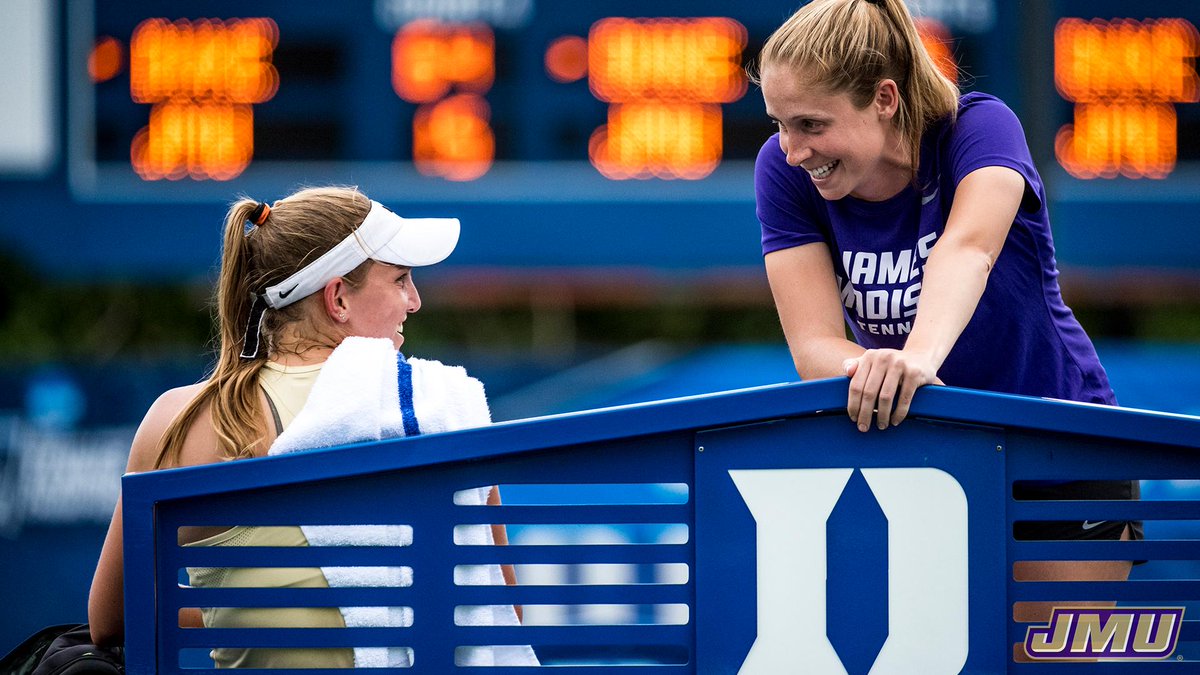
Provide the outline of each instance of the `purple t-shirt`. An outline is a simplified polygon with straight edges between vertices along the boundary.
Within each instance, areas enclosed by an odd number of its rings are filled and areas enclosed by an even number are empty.
[[[829,246],[846,319],[858,343],[867,348],[903,348],[917,313],[925,262],[942,234],[959,181],[975,169],[1000,165],[1017,171],[1027,182],[1024,198],[974,314],[937,374],[948,385],[1002,392],[1115,405],[1115,397],[1091,341],[1061,298],[1044,188],[1033,163],[1019,120],[1003,102],[987,94],[971,93],[961,96],[957,122],[937,123],[923,137],[918,181],[882,203],[849,197],[828,202],[819,195],[805,170],[788,165],[775,135],[760,149],[755,168],[755,188],[764,254],[817,241]]]

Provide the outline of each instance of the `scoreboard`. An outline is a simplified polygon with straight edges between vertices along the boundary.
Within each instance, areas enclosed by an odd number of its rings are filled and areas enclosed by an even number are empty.
[[[705,180],[726,160],[748,161],[771,130],[743,70],[765,38],[791,11],[793,2],[600,2],[581,7],[531,0],[353,0],[332,4],[202,0],[188,3],[97,3],[81,31],[94,98],[79,121],[93,139],[79,157],[113,173],[146,181],[230,181],[251,168],[301,162],[387,163],[433,181],[469,182],[483,178],[497,166],[527,163],[585,163],[606,180]],[[992,90],[1019,105],[1042,84],[1056,87],[1044,109],[1017,110],[1054,126],[1052,138],[1032,138],[1033,144],[1076,178],[1164,178],[1180,163],[1200,159],[1200,143],[1179,141],[1196,135],[1198,37],[1194,3],[1154,2],[1129,18],[1126,3],[1062,2],[1047,16],[991,0],[912,3],[934,55],[959,67],[965,87]],[[1050,56],[1032,73],[1014,74],[1031,49]]]
[[[751,166],[756,152],[773,131],[759,93],[744,73],[769,34],[801,3],[797,0],[604,0],[585,4],[534,0],[344,0],[335,4],[256,0],[124,1],[60,1],[62,95],[61,171],[71,203],[61,219],[95,227],[89,205],[167,205],[183,225],[207,221],[237,193],[273,200],[304,184],[353,184],[409,214],[454,212],[487,232],[489,246],[459,251],[467,264],[542,266],[756,267],[757,261]],[[1148,0],[1135,6],[1115,0],[911,0],[926,46],[964,88],[997,94],[1016,110],[1050,191],[1052,214],[1066,264],[1200,269],[1200,231],[1187,225],[1200,194],[1200,83],[1197,77],[1200,7],[1194,0]],[[153,253],[160,268],[175,254],[196,269],[198,235],[189,234]],[[1156,224],[1144,242],[1121,241],[1120,232],[1132,217]],[[616,231],[615,241],[566,237],[563,232]],[[141,255],[98,242],[95,257]],[[28,233],[9,231],[27,246],[53,250]]]
[[[743,68],[769,32],[791,12],[790,3],[768,2],[740,7],[724,2],[602,2],[576,6],[532,0],[464,0],[460,1],[358,0],[332,4],[206,0],[180,5],[181,14],[156,3],[96,3],[85,29],[92,99],[75,122],[90,143],[73,149],[73,157],[92,179],[75,185],[102,198],[104,193],[171,194],[179,181],[188,187],[238,179],[270,183],[273,176],[302,174],[317,182],[349,174],[377,177],[395,195],[507,194],[508,198],[538,197],[554,182],[559,190],[601,194],[626,181],[722,181],[716,171],[724,162],[748,162],[771,130],[760,102],[750,88]],[[454,183],[474,183],[472,191],[453,187]]]
[[[745,26],[729,18],[607,19],[593,22],[587,38],[567,34],[554,39],[545,49],[545,76],[566,85],[587,76],[594,98],[609,105],[608,124],[594,129],[583,148],[567,141],[525,153],[512,138],[498,138],[487,97],[497,80],[496,36],[492,27],[480,22],[452,23],[435,19],[415,19],[396,30],[389,55],[391,89],[403,104],[392,124],[404,124],[396,147],[367,146],[364,153],[338,141],[349,136],[339,123],[354,124],[358,116],[342,119],[336,107],[324,111],[320,120],[260,152],[264,159],[409,159],[423,175],[468,182],[486,174],[499,153],[517,160],[576,159],[584,148],[597,171],[609,177],[699,178],[711,173],[722,156],[721,103],[737,102],[748,88],[741,61],[746,44]],[[281,80],[302,80],[312,74],[306,65],[287,66],[287,51],[282,52],[283,74],[273,61],[281,43],[278,23],[270,18],[175,20],[153,18],[138,24],[129,42],[129,90],[132,103],[150,106],[149,123],[134,134],[129,155],[134,172],[144,179],[230,179],[246,169],[254,153],[254,106],[259,105],[263,137],[283,139],[277,125],[286,125],[286,114],[274,114],[268,105],[279,94]],[[120,75],[120,41],[104,35],[105,74]],[[520,125],[522,111],[497,111],[497,124]],[[119,156],[129,134],[116,131],[109,152]],[[112,110],[110,127],[142,117]],[[355,96],[331,98],[331,105],[356,110]],[[335,54],[333,41],[316,49]],[[390,84],[381,78],[376,88]]]

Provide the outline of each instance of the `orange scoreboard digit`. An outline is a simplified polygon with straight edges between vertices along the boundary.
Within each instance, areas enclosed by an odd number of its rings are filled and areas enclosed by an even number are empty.
[[[1061,96],[1074,104],[1074,122],[1064,125],[1056,135],[1055,149],[1059,162],[1073,176],[1086,179],[1125,176],[1131,178],[1163,178],[1175,168],[1178,152],[1178,132],[1175,105],[1200,101],[1200,83],[1194,63],[1200,51],[1200,33],[1193,24],[1183,19],[1113,20],[1066,18],[1059,20],[1054,33],[1055,84]]]
[[[188,178],[226,180],[237,176],[248,166],[253,155],[253,105],[271,100],[279,85],[279,76],[270,59],[278,40],[278,28],[272,20],[261,18],[227,20],[181,20],[149,19],[136,26],[129,43],[130,95],[133,101],[151,106],[148,125],[139,130],[131,142],[131,164],[138,175],[147,180]]]

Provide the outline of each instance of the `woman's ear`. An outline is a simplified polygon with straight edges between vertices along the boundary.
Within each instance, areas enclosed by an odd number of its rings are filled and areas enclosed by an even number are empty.
[[[336,277],[325,284],[322,295],[324,310],[328,317],[336,323],[342,323],[346,321],[348,308],[347,293],[349,287],[341,277]]]
[[[881,119],[891,119],[896,115],[900,102],[898,88],[895,82],[890,79],[884,79],[877,86],[875,98],[873,103]]]

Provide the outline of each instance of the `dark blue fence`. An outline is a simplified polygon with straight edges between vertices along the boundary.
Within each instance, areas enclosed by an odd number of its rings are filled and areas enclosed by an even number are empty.
[[[845,380],[762,388],[494,425],[490,428],[124,477],[127,640],[130,673],[204,672],[211,647],[412,647],[413,667],[395,672],[453,672],[458,648],[480,645],[531,645],[556,672],[625,673],[644,665],[663,672],[780,672],[803,664],[812,672],[970,672],[1194,670],[1200,631],[1186,619],[1173,657],[1153,663],[1019,664],[1010,662],[1013,644],[1024,640],[1027,625],[1011,620],[1014,601],[1117,601],[1122,606],[1191,607],[1200,600],[1200,575],[1175,563],[1200,560],[1200,500],[1156,498],[1152,488],[1141,501],[1019,501],[1012,498],[1013,483],[1026,480],[1137,479],[1147,486],[1200,480],[1200,419],[943,388],[923,389],[914,403],[915,418],[889,431],[860,434],[845,418]],[[412,544],[400,547],[201,548],[178,545],[178,527],[199,526],[396,524],[412,526]],[[307,607],[362,606],[410,607],[415,618],[410,628],[180,629],[180,607]],[[411,568],[412,586],[383,588],[191,588],[180,580],[184,567],[382,566]],[[1149,538],[1139,542],[1016,541],[1011,530],[1017,521],[1144,519]],[[1023,560],[1148,560],[1128,582],[1014,582],[1013,564]],[[519,627],[456,625],[456,609],[491,604],[522,604],[528,619]],[[516,563],[524,582],[516,586],[455,585],[457,565]],[[505,523],[514,534],[508,547],[456,544],[456,527],[474,523]],[[555,529],[582,532],[614,523],[642,536],[626,541],[530,534]],[[455,504],[457,491],[500,484],[507,504],[488,507]],[[633,571],[615,584],[587,572],[607,565]],[[1142,570],[1171,569],[1165,580]]]

